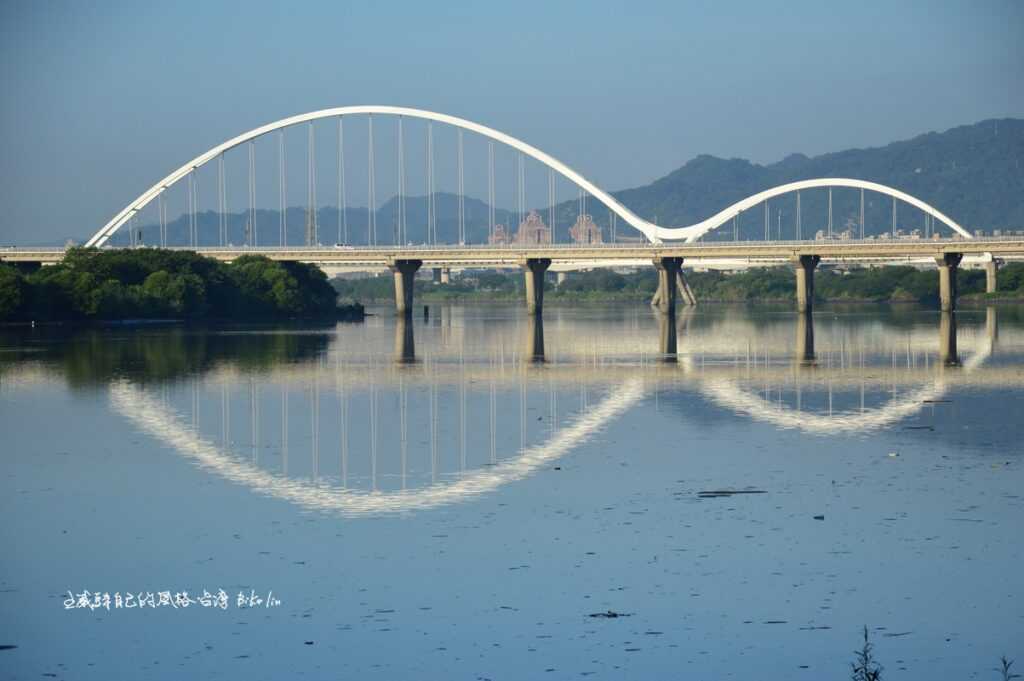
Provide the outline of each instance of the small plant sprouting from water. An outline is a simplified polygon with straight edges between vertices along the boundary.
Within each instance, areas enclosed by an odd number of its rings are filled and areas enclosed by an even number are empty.
[[[883,667],[876,661],[873,655],[873,646],[870,641],[867,627],[865,626],[863,632],[863,647],[859,650],[855,651],[855,660],[851,665],[851,677],[852,681],[880,681]]]
[[[1022,678],[1020,674],[1012,673],[1011,669],[1014,661],[1012,660],[1008,660],[1005,656],[1001,656],[1001,668],[996,671],[1001,671],[1001,677],[1002,681],[1011,681],[1014,679]]]

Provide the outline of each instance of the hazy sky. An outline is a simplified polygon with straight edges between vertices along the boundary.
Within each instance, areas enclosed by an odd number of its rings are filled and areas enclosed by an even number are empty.
[[[508,132],[558,157],[609,190],[648,183],[702,152],[769,163],[795,151],[813,154],[856,146],[870,146],[988,118],[1024,115],[1024,3],[1016,1],[752,2],[394,2],[59,2],[4,0],[0,5],[0,111],[4,153],[0,157],[0,244],[40,242],[71,235],[83,240],[143,190],[198,153],[242,131],[291,114],[333,106],[370,103],[407,105],[459,115]],[[303,204],[304,190],[295,187],[289,203]],[[276,185],[262,204],[277,205]]]

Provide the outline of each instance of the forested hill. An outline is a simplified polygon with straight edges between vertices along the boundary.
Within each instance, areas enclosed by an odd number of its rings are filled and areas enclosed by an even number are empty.
[[[958,127],[940,133],[932,132],[881,147],[849,150],[809,157],[797,153],[770,165],[758,165],[742,159],[723,159],[708,155],[698,156],[675,171],[649,185],[614,193],[623,203],[642,216],[665,225],[685,225],[701,220],[756,192],[789,182],[820,177],[841,177],[863,179],[896,187],[929,203],[970,229],[1024,229],[1024,119],[999,119]],[[859,211],[859,192],[835,190],[834,225],[841,225]],[[891,202],[874,196],[868,210],[868,231],[880,232],[891,226]],[[823,190],[803,195],[805,214],[817,228],[825,212]],[[755,210],[742,227],[752,236],[763,232],[763,213]],[[908,228],[921,227],[922,217],[908,207],[897,222]],[[784,236],[789,226],[792,199],[779,198]],[[772,223],[775,230],[778,215],[773,212]]]

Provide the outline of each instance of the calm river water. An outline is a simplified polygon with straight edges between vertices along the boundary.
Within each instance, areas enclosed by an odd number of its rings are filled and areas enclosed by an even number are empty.
[[[0,332],[0,505],[0,676],[5,678],[132,679],[564,679],[844,679],[865,625],[889,679],[990,679],[1000,655],[1024,659],[1024,446],[1024,308],[962,309],[954,319],[918,308],[819,308],[809,325],[787,309],[702,306],[666,321],[641,304],[546,309],[542,327],[515,306],[436,306],[403,326],[384,307],[362,324],[282,328],[121,328],[64,332],[37,328]]]

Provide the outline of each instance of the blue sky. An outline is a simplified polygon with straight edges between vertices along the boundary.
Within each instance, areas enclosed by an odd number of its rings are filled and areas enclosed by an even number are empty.
[[[401,104],[456,114],[508,132],[562,159],[609,190],[648,183],[702,152],[769,163],[795,151],[814,154],[856,146],[869,146],[987,118],[1024,115],[1024,2],[953,2],[597,2],[435,3],[371,2],[49,2],[9,0],[0,4],[0,66],[2,70],[0,192],[4,208],[0,243],[33,243],[75,235],[85,237],[156,180],[198,153],[246,129],[295,113],[345,104]],[[297,187],[289,202],[300,206],[305,194]],[[261,202],[276,205],[276,184]]]

